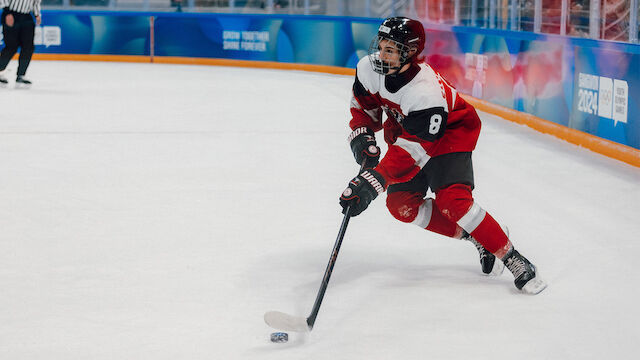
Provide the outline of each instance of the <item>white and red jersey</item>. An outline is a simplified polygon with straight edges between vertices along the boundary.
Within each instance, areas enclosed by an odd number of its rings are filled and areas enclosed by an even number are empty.
[[[415,176],[431,157],[456,152],[470,152],[475,148],[480,132],[481,122],[474,108],[458,95],[457,91],[436,71],[423,62],[412,64],[409,70],[395,76],[385,76],[374,72],[367,56],[358,62],[351,103],[352,120],[349,125],[354,130],[364,126],[376,131],[384,129],[384,138],[390,147],[376,169],[385,179],[388,185],[408,181]],[[403,120],[415,114],[432,114],[432,121],[426,123],[425,129],[435,136],[425,138],[412,135],[402,126]],[[388,116],[383,123],[382,115],[383,111]]]

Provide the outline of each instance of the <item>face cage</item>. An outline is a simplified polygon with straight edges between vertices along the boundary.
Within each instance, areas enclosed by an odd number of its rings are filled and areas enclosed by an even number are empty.
[[[408,62],[408,57],[411,47],[396,41],[380,36],[376,36],[372,41],[369,48],[369,58],[374,72],[383,75],[387,75],[392,70],[398,70],[404,66]],[[380,59],[380,53],[379,44],[381,40],[387,40],[392,42],[398,50],[400,54],[399,59],[399,66],[392,67],[391,64]]]

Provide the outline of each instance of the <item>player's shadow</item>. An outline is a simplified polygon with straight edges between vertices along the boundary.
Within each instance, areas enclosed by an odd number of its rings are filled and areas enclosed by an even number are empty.
[[[350,257],[338,258],[332,273],[330,281],[330,287],[338,289],[346,285],[351,285],[365,282],[383,288],[391,288],[425,286],[446,282],[460,284],[488,282],[489,277],[482,275],[480,269],[480,265],[476,254],[461,253],[469,263],[465,264],[450,264],[434,263],[429,256],[425,256],[423,264],[407,263],[407,257],[371,251],[359,251],[357,258]],[[319,257],[318,253],[326,254],[327,250],[323,248],[316,251],[297,252],[286,254],[278,253],[277,258],[269,256],[263,258],[263,262],[270,265],[272,271],[285,274],[295,274],[296,278],[303,278],[308,280],[291,285],[291,292],[297,294],[315,295],[320,285],[324,275],[329,257]],[[288,260],[283,263],[283,258]]]

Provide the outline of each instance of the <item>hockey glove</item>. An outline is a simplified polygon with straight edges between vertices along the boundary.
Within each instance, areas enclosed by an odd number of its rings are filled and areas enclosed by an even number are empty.
[[[434,141],[442,137],[446,128],[447,120],[447,113],[443,107],[436,107],[428,109],[410,112],[402,121],[402,126],[409,134],[414,135],[422,139],[429,141]]]
[[[356,161],[359,165],[363,166],[364,169],[373,168],[378,164],[380,155],[380,149],[377,145],[374,133],[373,131],[366,127],[360,127],[352,131],[348,138],[353,153]]]
[[[343,192],[340,198],[340,204],[343,209],[343,214],[346,213],[346,210],[350,205],[351,209],[350,216],[356,216],[363,212],[376,197],[385,190],[385,179],[376,171],[372,169],[361,172],[360,174],[350,181],[347,187]]]

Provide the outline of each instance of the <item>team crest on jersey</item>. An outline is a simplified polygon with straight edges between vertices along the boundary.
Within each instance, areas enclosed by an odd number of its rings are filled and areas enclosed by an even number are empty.
[[[385,112],[389,118],[391,118],[395,120],[399,123],[401,124],[404,119],[404,115],[401,113],[396,109],[392,108],[385,104],[383,104],[382,107]]]

